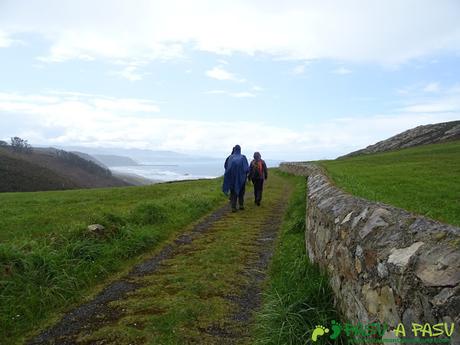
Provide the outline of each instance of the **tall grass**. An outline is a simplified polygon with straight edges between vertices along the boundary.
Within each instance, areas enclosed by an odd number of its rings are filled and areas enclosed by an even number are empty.
[[[290,177],[297,180],[296,190],[288,206],[288,210],[280,233],[275,252],[270,268],[268,283],[262,307],[258,314],[254,334],[255,344],[268,345],[308,344],[312,343],[311,335],[316,325],[330,325],[332,319],[340,320],[333,306],[333,295],[329,285],[327,276],[320,272],[319,268],[310,262],[307,256],[305,246],[305,192],[306,188],[304,178]],[[332,343],[328,337],[322,337],[314,344],[321,344]],[[334,344],[344,343],[343,339],[334,340]]]
[[[101,283],[112,273],[123,269],[136,257],[155,248],[175,232],[220,204],[224,199],[219,192],[220,180],[181,183],[180,186],[172,184],[152,186],[80,191],[7,194],[0,195],[2,217],[0,223],[0,268],[0,344],[16,344],[24,335],[40,326],[48,318],[76,303],[96,285]],[[100,223],[106,227],[104,234],[95,234],[87,231],[87,224]]]

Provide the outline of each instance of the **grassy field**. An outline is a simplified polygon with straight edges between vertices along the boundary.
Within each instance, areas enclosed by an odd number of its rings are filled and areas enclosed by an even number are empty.
[[[171,344],[181,343],[184,339],[213,342],[214,336],[202,331],[219,327],[242,336],[243,341],[260,344],[305,344],[316,324],[328,323],[337,316],[332,305],[332,295],[325,276],[314,266],[309,264],[304,245],[305,207],[305,179],[272,171],[262,207],[257,207],[248,201],[245,211],[229,215],[215,222],[207,235],[194,241],[190,248],[166,262],[158,272],[137,278],[142,288],[130,294],[129,298],[112,303],[112,307],[125,311],[121,319],[77,340],[84,342],[100,340],[123,344],[131,342]],[[221,180],[208,180],[140,187],[52,192],[0,194],[0,275],[0,338],[3,344],[20,344],[33,332],[56,321],[62,312],[80,303],[102,287],[104,283],[118,277],[141,258],[164,245],[202,216],[226,201],[220,190]],[[294,189],[287,208],[267,282],[261,311],[257,315],[255,324],[241,326],[227,317],[236,311],[227,296],[237,295],[247,281],[241,277],[248,264],[259,258],[260,242],[256,241],[268,220]],[[88,233],[85,227],[92,223],[101,223],[109,230],[102,238]]]
[[[220,191],[221,180],[207,180],[140,187],[28,193],[0,193],[0,338],[3,344],[10,344],[28,332],[40,326],[47,319],[81,300],[96,285],[101,283],[112,274],[125,268],[143,253],[154,249],[176,232],[224,202],[225,198]],[[100,238],[86,232],[87,226],[93,223],[103,224],[108,230],[106,235]]]
[[[242,273],[259,257],[260,244],[257,240],[266,225],[267,220],[292,189],[292,180],[271,171],[270,180],[266,188],[262,207],[256,207],[250,198],[246,203],[244,211],[228,214],[217,220],[205,234],[182,248],[178,254],[162,263],[161,267],[152,274],[139,277],[134,280],[141,288],[129,294],[128,298],[110,303],[111,307],[124,312],[117,322],[105,325],[88,336],[82,336],[78,341],[95,343],[104,339],[111,344],[200,344],[214,344],[227,343],[228,337],[238,339],[240,344],[249,343],[248,322],[241,323],[238,318],[231,317],[240,312],[234,300],[240,298],[241,292],[250,277]]]
[[[257,316],[254,331],[254,344],[261,345],[312,344],[311,336],[316,325],[330,325],[331,321],[340,319],[333,305],[333,294],[326,275],[322,274],[317,266],[310,263],[307,255],[304,241],[306,188],[304,178],[288,176],[296,186],[293,196],[290,200],[283,224],[280,231],[277,245],[270,268],[263,305]],[[346,339],[340,338],[333,341],[328,336],[319,338],[317,344],[344,344]]]
[[[460,141],[422,146],[385,153],[360,156],[341,160],[327,161],[321,161],[320,164],[325,167],[331,177],[336,184],[352,194],[372,200],[386,203],[451,224],[460,226]]]

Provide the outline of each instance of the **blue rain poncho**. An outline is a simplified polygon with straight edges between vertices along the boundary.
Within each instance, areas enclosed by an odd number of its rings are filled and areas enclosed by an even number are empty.
[[[236,194],[240,194],[239,193],[246,182],[247,176],[249,169],[249,165],[246,156],[242,155],[240,147],[236,147],[234,152],[228,159],[226,168],[224,176],[224,180],[223,184],[222,189],[225,194],[228,194],[230,190],[234,190]]]

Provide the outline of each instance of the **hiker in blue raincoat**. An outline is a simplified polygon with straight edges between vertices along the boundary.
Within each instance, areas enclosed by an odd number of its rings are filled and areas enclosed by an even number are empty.
[[[227,161],[224,177],[224,180],[222,189],[225,194],[230,193],[230,200],[232,212],[236,212],[237,208],[237,200],[239,205],[239,210],[244,210],[244,198],[246,181],[249,170],[249,165],[246,156],[242,155],[240,145],[235,145],[232,155],[230,155]]]

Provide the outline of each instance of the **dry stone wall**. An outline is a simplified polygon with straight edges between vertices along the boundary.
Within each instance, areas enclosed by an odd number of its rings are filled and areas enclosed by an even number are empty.
[[[392,327],[402,322],[408,328],[413,323],[422,323],[455,322],[458,329],[460,322],[460,228],[440,223],[385,204],[373,202],[353,196],[336,187],[317,165],[306,163],[283,163],[280,169],[286,172],[307,177],[307,213],[306,246],[310,259],[328,271],[332,288],[335,294],[337,307],[348,320],[356,323],[385,322]],[[460,343],[457,329],[454,343]]]

